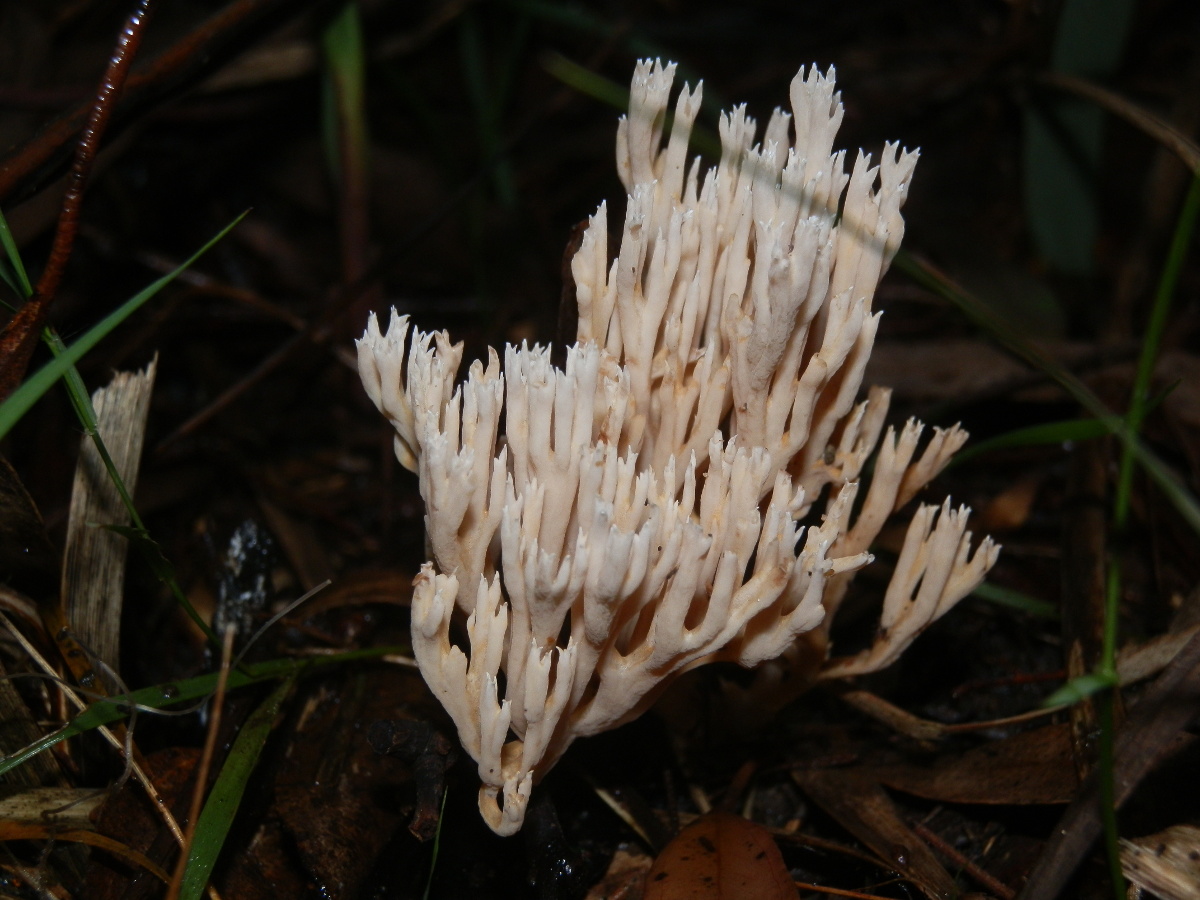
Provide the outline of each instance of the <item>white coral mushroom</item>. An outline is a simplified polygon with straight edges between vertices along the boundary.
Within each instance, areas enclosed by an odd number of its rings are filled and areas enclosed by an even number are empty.
[[[466,749],[479,764],[481,813],[494,832],[510,835],[520,828],[531,789],[576,738],[612,728],[640,714],[679,672],[718,659],[751,667],[787,655],[815,653],[810,671],[825,663],[828,621],[886,519],[942,469],[967,436],[959,428],[939,431],[918,458],[919,422],[885,436],[860,512],[852,514],[860,472],[879,440],[890,394],[875,388],[855,406],[878,322],[871,300],[904,232],[900,211],[918,155],[887,144],[878,167],[860,153],[849,175],[832,143],[843,113],[832,72],[801,71],[791,83],[792,115],[775,110],[761,144],[743,106],[721,117],[721,163],[701,176],[699,159],[686,166],[687,137],[700,105],[701,86],[681,92],[666,147],[661,133],[675,66],[643,61],[635,68],[628,115],[617,128],[617,168],[629,195],[620,247],[610,263],[605,204],[593,216],[572,264],[579,310],[578,341],[559,370],[544,347],[506,347],[503,372],[494,351],[455,387],[462,350],[445,333],[408,335],[408,318],[394,315],[385,334],[373,315],[357,350],[365,390],[395,427],[397,458],[419,474],[432,557],[416,580],[412,608],[413,651],[429,686],[451,715]],[[971,553],[966,512],[947,503],[917,510],[886,597],[877,641],[859,655],[827,662],[824,675],[856,674],[886,666],[924,629],[981,581],[999,552],[987,538]],[[467,615],[467,651],[449,640],[456,609]],[[824,498],[822,521],[806,528],[797,524]]]

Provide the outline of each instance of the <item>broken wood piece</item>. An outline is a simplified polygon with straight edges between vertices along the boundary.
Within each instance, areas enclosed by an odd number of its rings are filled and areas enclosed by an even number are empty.
[[[115,672],[119,672],[120,621],[122,608],[127,539],[109,526],[128,527],[130,517],[90,435],[83,439],[72,492],[62,575],[61,598],[63,622],[88,652]],[[100,435],[117,472],[132,496],[137,480],[150,397],[156,375],[156,359],[139,373],[118,373],[108,386],[97,390],[92,397]]]
[[[1134,886],[1164,900],[1192,900],[1200,895],[1200,828],[1193,825],[1176,825],[1156,834],[1133,840],[1121,839],[1120,857],[1125,876]]]
[[[25,789],[0,788],[0,821],[94,831],[93,815],[106,797],[106,791],[92,788],[40,787]]]

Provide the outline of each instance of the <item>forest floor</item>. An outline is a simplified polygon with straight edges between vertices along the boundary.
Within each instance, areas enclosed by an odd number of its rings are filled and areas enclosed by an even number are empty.
[[[1188,731],[1200,703],[1200,556],[1195,515],[1200,472],[1200,263],[1181,238],[1200,122],[1200,8],[1182,0],[1105,3],[1106,15],[1073,2],[683,2],[571,3],[360,0],[362,48],[338,28],[343,4],[292,0],[194,0],[154,6],[85,187],[75,240],[44,318],[68,346],[148,284],[168,273],[247,209],[239,225],[78,361],[87,392],[155,363],[143,417],[128,426],[142,532],[90,551],[77,461],[86,436],[69,393],[56,384],[16,420],[0,448],[0,673],[53,673],[96,694],[139,690],[150,707],[212,693],[221,658],[178,597],[206,623],[234,623],[239,648],[290,601],[330,582],[257,639],[214,703],[174,717],[143,711],[111,732],[121,752],[93,733],[58,742],[2,776],[24,811],[0,806],[0,897],[164,897],[179,845],[146,793],[142,773],[185,828],[197,799],[232,790],[235,813],[197,836],[221,898],[737,897],[737,893],[653,894],[645,875],[673,835],[705,813],[720,856],[739,840],[763,840],[709,811],[736,813],[763,826],[803,896],[1114,897],[1102,830],[1104,772],[1117,782],[1125,877],[1152,887],[1144,857],[1182,860],[1180,897],[1197,895],[1198,750]],[[878,154],[887,140],[922,149],[906,212],[905,260],[883,279],[874,307],[885,312],[865,382],[894,388],[890,422],[962,423],[976,444],[1040,425],[949,468],[921,496],[972,506],[972,530],[1004,544],[986,590],[961,602],[884,673],[811,691],[768,721],[736,729],[701,712],[719,690],[713,676],[697,678],[671,711],[577,743],[537,790],[524,833],[498,839],[476,813],[477,773],[407,656],[410,582],[426,556],[421,495],[360,383],[353,349],[371,311],[409,313],[423,330],[447,328],[475,360],[490,346],[557,339],[566,245],[601,200],[622,208],[613,150],[617,113],[636,58],[676,59],[682,80],[705,82],[698,129],[715,136],[719,111],[741,101],[764,123],[800,65],[835,66],[847,113],[836,146]],[[0,1],[0,204],[34,285],[45,273],[75,146],[132,0]],[[12,755],[75,713],[49,680],[3,680],[0,750]],[[1142,460],[1122,487],[1123,440],[1104,431],[1060,375],[1124,417],[1142,358],[1148,374]],[[1118,650],[1122,685],[1051,712],[1042,706],[1068,680],[1104,670]],[[25,365],[9,328],[0,340],[0,382],[6,393],[53,358],[42,345]],[[878,572],[857,580],[851,606],[878,602],[903,529],[880,535]],[[332,81],[363,60],[363,104]],[[746,863],[747,896],[772,897],[768,873]],[[189,870],[180,896],[201,896],[207,875]],[[1161,295],[1161,341],[1144,350]]]

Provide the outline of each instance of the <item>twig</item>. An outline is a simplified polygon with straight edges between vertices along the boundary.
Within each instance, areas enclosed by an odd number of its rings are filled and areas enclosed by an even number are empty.
[[[952,862],[984,888],[1003,900],[1012,900],[1017,895],[1015,891],[997,879],[961,853],[921,822],[912,822],[910,827],[939,853]]]
[[[49,257],[33,297],[18,310],[0,335],[0,359],[5,360],[0,370],[0,401],[8,397],[23,378],[61,279],[78,231],[78,219],[83,196],[98,148],[141,42],[143,33],[155,0],[138,0],[137,5],[121,31],[76,148]]]
[[[221,652],[221,663],[211,711],[210,719],[202,754],[196,772],[196,778],[187,821],[185,836],[167,895],[168,900],[177,900],[189,859],[196,828],[203,804],[208,777],[220,728],[228,678],[231,668],[232,646],[236,628],[231,624],[224,630]]]
[[[1185,134],[1169,122],[1113,92],[1080,78],[1060,72],[1049,72],[1040,76],[1038,80],[1050,87],[1086,98],[1133,125],[1174,152],[1181,161],[1196,174],[1200,174],[1200,147]]]
[[[295,0],[235,0],[170,47],[148,64],[130,75],[118,111],[123,113],[131,105],[157,99],[206,75],[225,62],[247,37],[248,28],[274,12],[294,14],[312,4]],[[0,160],[0,200],[11,200],[16,188],[24,182],[35,181],[40,170],[55,165],[54,159],[62,147],[76,135],[86,120],[90,105],[86,103],[68,111],[42,129],[36,137]],[[14,199],[24,199],[28,191]]]
[[[853,898],[860,898],[860,900],[887,900],[880,895],[870,894],[857,891],[835,888],[827,886],[807,883],[799,881],[795,881],[794,883],[798,889],[813,891],[820,893]]]

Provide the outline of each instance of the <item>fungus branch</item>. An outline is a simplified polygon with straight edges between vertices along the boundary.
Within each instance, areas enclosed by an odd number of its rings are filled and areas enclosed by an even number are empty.
[[[416,580],[412,616],[414,654],[430,687],[454,719],[464,746],[479,765],[481,813],[494,832],[510,835],[520,828],[531,788],[576,738],[612,728],[640,714],[681,671],[719,659],[753,668],[780,659],[809,679],[869,672],[892,663],[917,635],[981,581],[999,552],[988,538],[972,551],[966,509],[921,505],[913,519],[882,612],[877,641],[860,655],[827,661],[829,621],[885,521],[940,471],[967,437],[961,429],[937,430],[919,455],[920,422],[883,432],[890,392],[873,388],[856,404],[879,319],[871,301],[904,233],[900,212],[918,155],[886,144],[879,165],[860,152],[849,174],[832,143],[843,113],[832,72],[801,71],[791,83],[791,114],[775,110],[760,141],[744,105],[721,117],[722,161],[706,172],[686,159],[689,132],[699,108],[701,88],[682,88],[666,146],[662,131],[675,67],[645,60],[634,70],[629,115],[617,127],[617,167],[629,195],[619,249],[609,260],[606,204],[593,215],[572,264],[579,310],[578,341],[559,370],[545,347],[510,347],[470,366],[465,381],[455,385],[463,348],[444,333],[411,333],[408,318],[394,314],[385,333],[373,315],[357,348],[364,387],[395,429],[397,458],[419,475],[432,557]],[[874,473],[858,513],[853,513],[861,472],[878,444]],[[467,649],[450,642],[451,620],[466,615]]]

